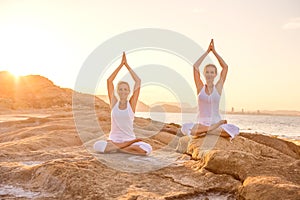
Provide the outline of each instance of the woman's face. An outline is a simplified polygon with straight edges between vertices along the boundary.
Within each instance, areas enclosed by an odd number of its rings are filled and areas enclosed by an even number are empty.
[[[117,92],[121,100],[122,99],[127,99],[128,96],[130,92],[130,90],[127,84],[120,84],[118,88]]]
[[[213,82],[215,77],[216,77],[217,73],[216,75],[216,71],[214,67],[212,66],[207,66],[205,70],[204,75],[207,83],[208,82]]]

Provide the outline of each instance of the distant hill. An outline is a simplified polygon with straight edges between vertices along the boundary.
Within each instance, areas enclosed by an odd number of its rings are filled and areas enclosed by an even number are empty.
[[[91,95],[78,93],[70,89],[62,88],[53,84],[53,82],[46,78],[42,76],[38,75],[33,75],[23,76],[16,78],[7,71],[2,71],[0,74],[0,109],[25,109],[36,108],[34,109],[57,107],[71,107],[73,94],[76,94],[78,98],[86,99],[87,97],[91,97]],[[104,108],[108,108],[107,104],[101,100],[97,98],[95,101],[95,106]],[[84,106],[86,100],[81,100],[83,101],[78,101]]]
[[[168,112],[179,113],[181,112],[181,108],[177,106],[165,104],[158,105],[160,104],[156,104],[155,106],[151,107],[151,112]]]
[[[193,113],[197,112],[197,106],[193,107],[188,103],[180,102],[158,102],[154,103],[161,106],[159,107],[163,107],[165,111],[170,112],[178,112],[189,113]]]

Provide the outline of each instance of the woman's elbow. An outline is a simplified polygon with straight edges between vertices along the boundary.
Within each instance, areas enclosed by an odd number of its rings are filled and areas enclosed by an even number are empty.
[[[140,85],[141,83],[141,79],[139,78],[137,78],[135,82],[137,82],[135,83]]]
[[[111,78],[108,78],[107,81],[107,85],[111,84],[113,81]]]

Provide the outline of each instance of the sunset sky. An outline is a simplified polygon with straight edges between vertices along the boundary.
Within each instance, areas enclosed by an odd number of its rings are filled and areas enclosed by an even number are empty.
[[[300,110],[300,91],[299,87],[300,67],[300,0],[258,0],[246,1],[242,0],[182,1],[143,1],[139,0],[117,1],[56,1],[30,0],[24,1],[0,0],[0,71],[6,70],[16,75],[39,74],[48,78],[61,87],[73,88],[80,70],[87,57],[101,44],[116,35],[136,29],[149,28],[166,29],[182,34],[194,41],[206,50],[211,38],[214,38],[216,49],[230,67],[224,89],[226,96],[226,108],[252,110]],[[195,92],[191,65],[183,60],[167,52],[148,50],[128,53],[128,61],[132,68],[136,68],[142,65],[152,64],[168,66],[176,71],[187,80],[191,87]],[[147,85],[142,88],[140,100],[149,104],[161,101],[176,101],[176,94],[165,87]],[[119,65],[120,59],[116,58],[111,64],[99,83],[96,94],[106,94],[106,77]],[[218,63],[211,54],[210,57],[216,65]]]

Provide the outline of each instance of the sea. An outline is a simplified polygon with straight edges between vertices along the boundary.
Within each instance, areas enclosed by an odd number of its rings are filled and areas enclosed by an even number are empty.
[[[273,135],[282,138],[300,141],[300,116],[294,116],[272,115],[265,115],[261,114],[257,115],[253,114],[223,114],[222,118],[227,120],[227,123],[234,124],[240,128],[240,132],[253,133],[258,133],[268,135]],[[158,112],[136,112],[135,117],[150,118],[153,120],[162,122],[167,123],[173,123],[181,125],[184,123],[196,122],[196,113],[180,113]],[[31,114],[27,114],[23,115],[0,115],[0,122],[25,120],[31,117],[37,117],[41,118],[46,117],[49,115]]]
[[[267,115],[243,114],[227,114],[222,116],[222,118],[227,120],[228,123],[237,125],[240,129],[240,132],[253,133],[258,133],[268,135],[273,135],[281,138],[285,138],[295,140],[300,140],[300,116],[289,116],[271,115]],[[159,121],[166,123],[175,123],[181,125],[184,123],[192,122],[196,122],[196,113],[178,113],[156,112],[136,112],[135,116],[145,118],[151,118],[152,120]]]

